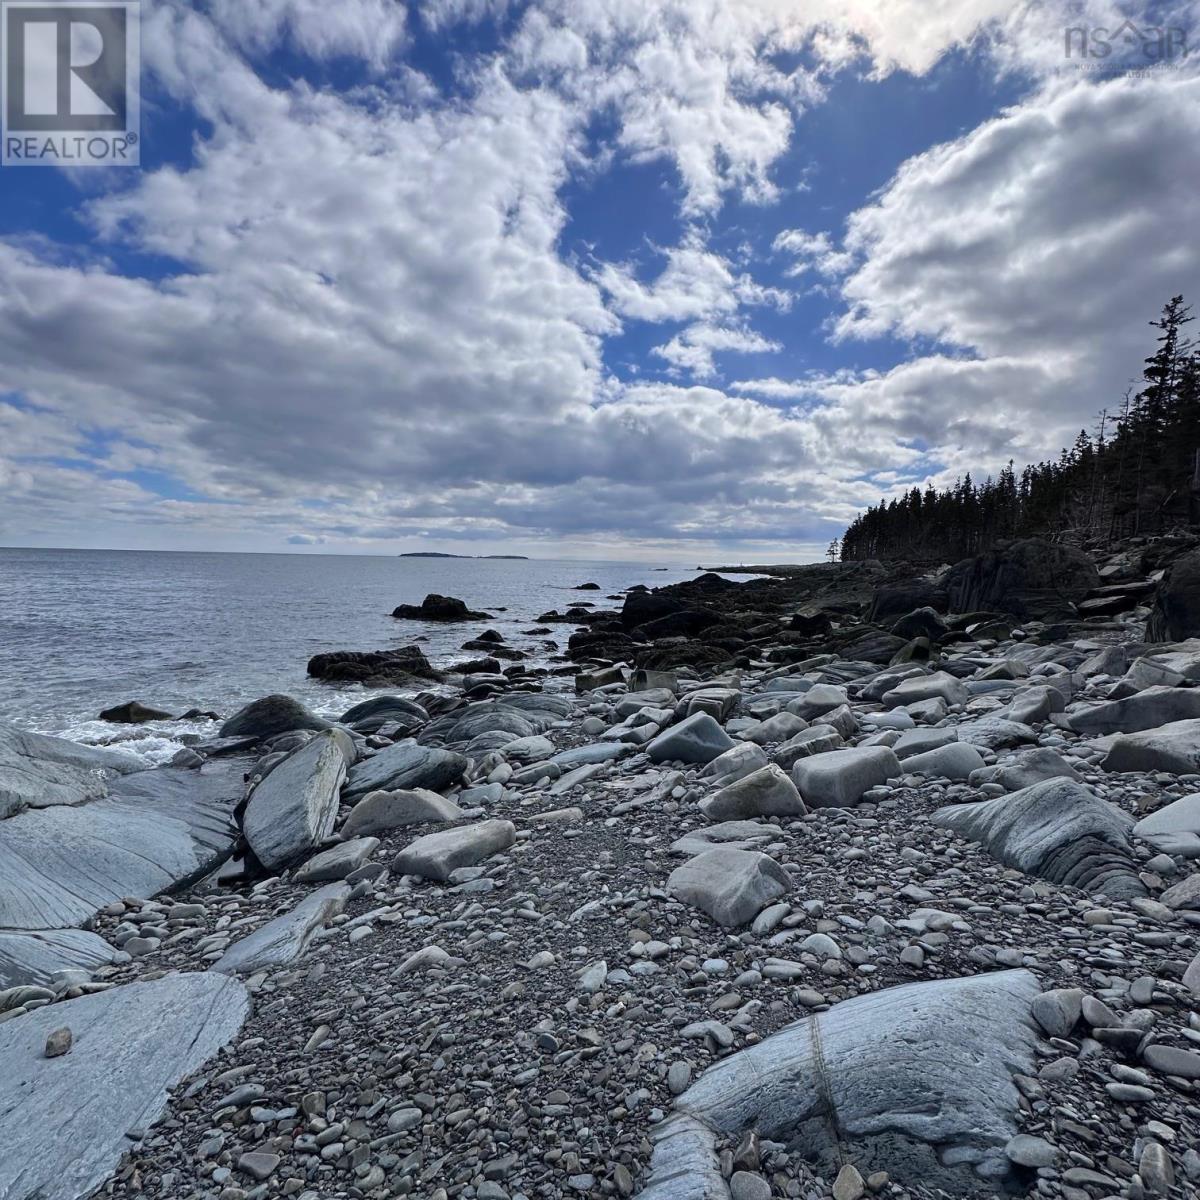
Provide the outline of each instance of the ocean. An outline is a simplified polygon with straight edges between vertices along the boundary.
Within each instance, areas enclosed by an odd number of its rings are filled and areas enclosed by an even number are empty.
[[[435,666],[477,656],[459,647],[489,626],[501,632],[510,646],[537,652],[533,661],[544,661],[543,638],[522,636],[540,613],[586,599],[604,607],[607,597],[640,582],[652,587],[693,577],[694,570],[644,563],[119,551],[0,549],[0,721],[94,745],[118,745],[152,764],[166,761],[181,747],[180,734],[210,735],[217,726],[207,721],[156,723],[135,728],[97,721],[100,710],[131,700],[178,714],[194,707],[227,717],[248,701],[275,691],[295,696],[323,715],[337,715],[367,694],[361,687],[330,687],[308,679],[305,666],[312,655],[329,650],[375,650],[416,643]],[[390,612],[401,603],[418,603],[430,592],[460,597],[470,608],[496,614],[491,622],[444,626],[392,619]],[[551,636],[564,647],[572,626],[555,625]],[[600,584],[598,593],[571,590],[584,581]]]

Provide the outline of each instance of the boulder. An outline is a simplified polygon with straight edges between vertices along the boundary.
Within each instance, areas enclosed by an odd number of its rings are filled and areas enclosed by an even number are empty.
[[[959,613],[990,610],[1011,614],[1021,619],[1070,613],[1073,604],[1082,600],[1099,585],[1099,574],[1091,557],[1079,549],[1038,539],[1027,539],[959,563],[945,577],[950,610]]]
[[[1191,689],[1164,687],[1151,687],[1133,696],[1099,704],[1090,708],[1070,713],[1068,718],[1072,730],[1086,736],[1100,736],[1115,733],[1133,733],[1153,729],[1173,723],[1200,718],[1200,689]]]
[[[416,679],[439,680],[442,676],[432,668],[422,651],[416,645],[379,651],[338,651],[319,654],[310,659],[307,666],[307,675],[320,681],[333,684],[360,684],[367,687],[387,687],[402,686]]]
[[[793,767],[793,777],[803,799],[810,808],[849,807],[858,803],[865,791],[902,775],[905,769],[889,747],[875,746],[833,751],[797,761]]]
[[[808,811],[791,779],[778,765],[772,763],[726,786],[699,805],[707,820],[718,821],[765,816],[802,816]]]
[[[667,889],[676,899],[700,909],[723,927],[734,928],[747,924],[767,905],[791,890],[791,883],[783,868],[766,854],[722,846],[703,852],[674,870],[669,877]]]
[[[953,728],[939,728],[925,729],[915,728],[901,733],[893,746],[894,752],[901,761],[917,755],[922,755],[957,741],[957,731]]]
[[[786,770],[791,770],[801,760],[832,751],[841,749],[844,745],[844,740],[834,727],[818,723],[803,731],[779,747],[773,756],[774,760]]]
[[[243,765],[235,760],[214,760],[195,771],[164,767],[117,778],[109,784],[110,795],[81,806],[29,810],[0,823],[0,929],[45,930],[79,925],[108,903],[127,897],[148,898],[197,880],[214,868],[231,852],[238,833],[231,816],[241,797]]]
[[[647,751],[653,762],[677,761],[696,764],[706,764],[733,748],[735,744],[718,722],[706,712],[698,712],[666,730],[648,744]]]
[[[1194,873],[1164,891],[1159,898],[1162,903],[1171,909],[1193,911],[1200,910],[1200,873]]]
[[[398,619],[405,619],[442,622],[460,622],[493,619],[489,613],[471,611],[461,599],[434,594],[428,594],[420,605],[401,605],[394,609],[392,616]]]
[[[932,750],[903,759],[902,767],[904,772],[921,775],[931,778],[946,778],[952,780],[965,780],[975,771],[985,767],[984,758],[975,747],[966,743],[954,742]]]
[[[1009,720],[1027,725],[1044,722],[1053,713],[1064,711],[1066,706],[1063,696],[1059,690],[1050,686],[1040,685],[1027,688],[1018,693],[1009,704],[1006,715]]]
[[[742,739],[763,746],[772,743],[785,741],[808,728],[808,721],[790,712],[785,711],[761,721],[755,725],[743,730],[740,735]]]
[[[362,837],[337,844],[307,860],[295,873],[294,877],[297,882],[308,883],[341,881],[367,863],[380,845],[379,839],[374,837]]]
[[[968,690],[961,680],[945,672],[937,672],[926,675],[917,675],[899,682],[881,698],[885,707],[893,708],[937,698],[942,699],[948,705],[963,705],[969,698]]]
[[[979,843],[999,862],[1029,874],[1117,899],[1126,899],[1146,894],[1139,879],[1129,839],[1131,821],[1115,807],[1095,797],[1084,785],[1065,779],[1053,779],[1005,796],[973,804],[955,805],[940,809],[932,816],[935,823]]]
[[[1146,641],[1154,643],[1183,641],[1200,635],[1200,550],[1194,550],[1184,554],[1173,563],[1158,586],[1146,630]]]
[[[723,786],[753,773],[766,766],[769,761],[765,752],[760,746],[754,743],[742,743],[725,752],[702,767],[699,773],[699,778],[715,780]]]
[[[996,1184],[1019,1183],[1003,1149],[1017,1132],[1021,1102],[1013,1077],[1034,1072],[1037,1031],[1029,1011],[1040,985],[1030,972],[1019,970],[896,986],[853,998],[789,1026],[708,1068],[676,1101],[676,1111],[731,1145],[751,1131],[797,1150],[831,1180],[844,1162],[852,1161],[864,1176],[883,1170],[900,1187],[938,1190],[949,1196],[975,1195]],[[710,1195],[694,1189],[700,1178],[689,1164],[687,1179],[676,1177],[661,1198]]]
[[[0,930],[0,990],[21,986],[53,987],[56,974],[64,971],[81,972],[89,976],[99,967],[110,965],[116,954],[115,949],[95,933],[79,929],[58,929],[33,931]]]
[[[143,769],[140,761],[129,754],[86,747],[67,740],[29,732],[7,724],[0,724],[0,821],[25,809],[81,804],[108,795],[110,783],[120,776]]]
[[[169,712],[148,707],[136,701],[129,702],[101,711],[98,716],[99,720],[112,723],[143,724],[161,720],[174,720],[173,715]]]
[[[891,631],[894,635],[906,639],[926,638],[932,643],[940,642],[949,630],[946,623],[933,607],[926,606],[913,610],[894,623]]]
[[[1081,782],[1080,774],[1054,750],[1047,747],[1038,747],[1021,752],[1013,761],[994,768],[987,768],[984,775],[976,779],[972,778],[972,783],[997,782],[1008,791],[1017,791],[1052,778],[1064,778]]]
[[[456,752],[418,744],[414,739],[404,739],[359,762],[350,770],[345,787],[346,799],[360,798],[373,791],[394,791],[420,788],[438,791],[458,781],[468,766],[468,758]]]
[[[882,587],[875,592],[867,617],[868,623],[880,625],[918,610],[929,609],[939,613],[947,611],[947,598],[945,589],[927,580],[917,579],[902,584]]]
[[[340,832],[343,838],[356,838],[361,836],[388,832],[414,824],[448,822],[462,820],[465,815],[456,803],[436,793],[422,789],[396,791],[377,791],[369,793],[355,805],[346,819]]]
[[[839,708],[847,703],[848,697],[844,688],[825,684],[818,684],[808,689],[803,695],[789,702],[787,708],[789,712],[807,721],[815,720],[824,714]]]
[[[736,820],[723,822],[693,830],[671,843],[670,852],[674,856],[695,857],[719,845],[735,849],[755,849],[781,835],[783,831],[779,825],[753,820]]]
[[[406,732],[411,732],[430,720],[430,715],[426,709],[415,701],[405,697],[385,695],[373,697],[354,706],[342,714],[338,722],[366,735],[373,734],[386,725],[399,725]]]
[[[1191,858],[1200,858],[1200,794],[1191,794],[1156,810],[1136,823],[1133,830],[1134,835],[1160,852]]]
[[[1141,732],[1115,737],[1100,765],[1105,771],[1163,771],[1179,774],[1200,773],[1200,719],[1177,721]]]
[[[171,974],[156,981],[133,983],[34,1011],[0,1025],[0,1195],[10,1200],[76,1200],[91,1195],[105,1183],[130,1147],[129,1130],[151,1128],[167,1107],[169,1090],[197,1071],[238,1033],[250,1012],[249,997],[242,983],[216,973]],[[48,1036],[68,1022],[73,1042],[71,1053],[54,1059],[44,1056]]]
[[[268,922],[250,934],[234,942],[212,966],[211,971],[228,975],[249,975],[287,965],[300,957],[315,934],[344,909],[351,890],[349,884],[334,882],[305,897],[290,911]]]
[[[957,727],[959,741],[987,749],[1010,748],[1037,741],[1037,734],[1030,726],[998,716],[984,716],[960,723]]]
[[[330,730],[318,735],[284,759],[255,788],[248,800],[243,819],[243,830],[250,847],[261,864],[269,870],[276,870],[309,853],[332,834],[338,811],[340,790],[347,777],[348,736],[343,732]]]
[[[547,761],[563,773],[580,766],[592,765],[614,761],[633,753],[637,747],[627,743],[615,742],[606,742],[585,745],[561,751]]]
[[[445,882],[453,872],[463,867],[472,866],[511,847],[515,840],[515,826],[508,820],[488,820],[422,836],[415,840],[397,855],[393,864],[393,873],[419,876]]]
[[[221,738],[238,737],[249,737],[266,738],[277,734],[299,730],[326,730],[332,727],[330,722],[313,714],[303,705],[291,697],[275,694],[256,700],[245,706],[224,723],[220,731]]]

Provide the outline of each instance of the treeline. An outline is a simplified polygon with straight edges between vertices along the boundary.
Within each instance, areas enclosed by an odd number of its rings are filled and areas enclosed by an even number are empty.
[[[1131,535],[1200,523],[1200,344],[1185,336],[1192,317],[1181,295],[1169,300],[1158,320],[1150,323],[1158,331],[1157,349],[1145,362],[1140,390],[1130,388],[1118,413],[1101,412],[1094,432],[1081,431],[1073,446],[1056,459],[1028,466],[1017,476],[1011,462],[999,475],[976,486],[969,474],[944,491],[914,488],[904,496],[868,509],[847,530],[840,545],[843,561],[874,558],[955,561],[978,553],[1005,539],[1037,535],[1094,547]]]

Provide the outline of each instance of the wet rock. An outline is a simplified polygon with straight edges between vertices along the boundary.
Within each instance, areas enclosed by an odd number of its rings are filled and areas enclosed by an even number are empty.
[[[401,605],[395,608],[392,614],[393,618],[439,622],[458,622],[493,619],[489,613],[471,611],[461,599],[434,594],[428,594],[420,605]]]
[[[128,702],[102,711],[98,715],[99,720],[112,723],[142,724],[163,720],[174,720],[173,715],[167,711],[152,708],[135,701]]]
[[[402,686],[415,680],[437,680],[441,678],[440,673],[434,670],[419,647],[409,646],[379,651],[341,651],[322,653],[311,658],[307,665],[307,674],[313,678],[329,684],[360,684],[367,687],[385,687]]]
[[[353,757],[353,746],[344,732],[328,731],[318,735],[299,749],[294,751],[262,780],[250,795],[243,819],[243,831],[252,850],[261,863],[269,869],[277,869],[308,853],[331,835],[335,825],[341,788],[347,777],[348,756]]]
[[[452,751],[421,745],[412,739],[405,739],[356,764],[350,771],[345,786],[346,799],[361,798],[370,792],[421,789],[439,791],[460,779],[468,764],[467,757]]]
[[[116,953],[112,946],[94,933],[79,929],[52,929],[36,931],[0,931],[0,989],[29,985],[47,986],[52,983],[56,974],[63,971],[80,972],[89,977],[98,968],[112,962]]]
[[[430,720],[430,715],[424,707],[415,701],[404,697],[387,695],[374,697],[350,708],[339,719],[339,723],[346,725],[363,734],[373,734],[386,725],[398,725],[406,733],[411,732]]]
[[[244,737],[266,738],[277,734],[301,730],[326,730],[332,727],[330,722],[311,713],[304,705],[292,698],[284,695],[274,694],[254,701],[242,708],[221,727],[220,734],[221,738]]]
[[[0,821],[25,809],[76,805],[108,795],[110,783],[121,775],[142,769],[142,764],[131,755],[81,746],[66,740],[28,732],[9,725],[0,724]]]

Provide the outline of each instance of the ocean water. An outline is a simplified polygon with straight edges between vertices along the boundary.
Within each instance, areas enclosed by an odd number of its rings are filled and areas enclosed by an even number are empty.
[[[0,549],[0,721],[97,745],[117,745],[158,764],[181,748],[180,734],[213,734],[213,722],[161,723],[138,727],[117,726],[95,720],[100,710],[132,699],[177,714],[194,707],[227,717],[248,701],[275,691],[293,695],[324,715],[337,715],[368,694],[360,687],[329,688],[306,677],[306,663],[316,653],[333,650],[376,650],[417,642],[436,666],[476,656],[459,647],[489,626],[503,633],[508,644],[544,656],[543,638],[522,636],[540,613],[584,600],[604,606],[606,597],[640,582],[655,587],[695,576],[679,566],[657,571],[655,565],[541,560],[410,559],[389,557]],[[419,603],[430,591],[461,598],[473,609],[496,614],[491,622],[446,625],[394,620],[389,614],[400,603]],[[572,626],[555,625],[551,637],[564,647]],[[599,583],[600,592],[576,592],[576,584]]]

